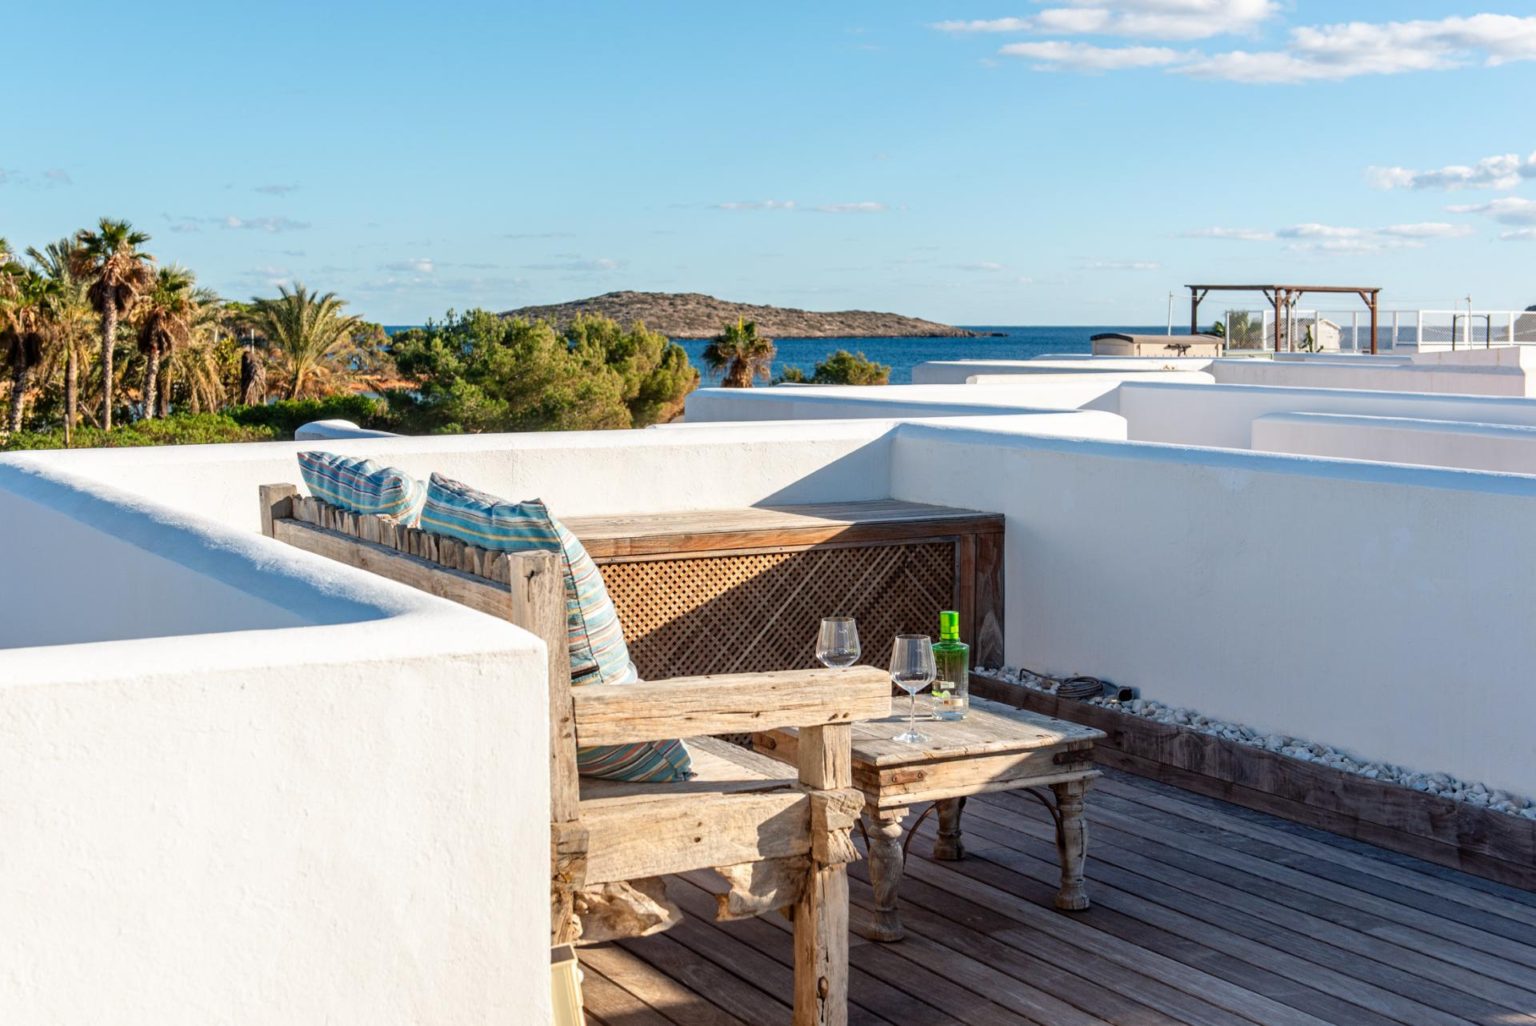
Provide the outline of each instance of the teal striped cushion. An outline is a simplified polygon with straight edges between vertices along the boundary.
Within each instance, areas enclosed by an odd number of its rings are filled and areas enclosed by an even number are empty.
[[[302,452],[297,455],[302,477],[314,497],[354,513],[384,515],[408,525],[416,524],[426,497],[426,489],[420,481],[395,468],[383,466],[367,458],[346,457],[324,452]]]
[[[542,501],[506,502],[435,473],[431,476],[419,524],[423,530],[450,537],[494,551],[544,549],[561,553],[564,570],[567,612],[567,639],[573,686],[634,683],[639,678],[630,660],[622,629],[599,570],[577,538],[551,516]],[[578,753],[578,769],[585,775],[621,780],[656,782],[691,779],[691,758],[680,740],[581,748]]]

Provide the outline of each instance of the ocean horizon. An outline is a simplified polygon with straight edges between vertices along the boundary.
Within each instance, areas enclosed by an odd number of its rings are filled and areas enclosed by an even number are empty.
[[[910,384],[914,366],[931,360],[996,359],[1021,360],[1052,354],[1083,354],[1091,352],[1090,337],[1095,334],[1114,331],[1161,334],[1167,330],[1166,324],[1153,326],[1024,325],[1020,326],[960,325],[967,330],[983,333],[976,337],[875,337],[777,338],[772,374],[776,377],[791,365],[811,374],[816,363],[839,349],[863,354],[866,358],[891,367],[891,384]],[[705,369],[700,356],[708,341],[703,339],[678,339],[701,374],[701,387],[717,386],[721,377]],[[407,326],[385,326],[391,335]]]

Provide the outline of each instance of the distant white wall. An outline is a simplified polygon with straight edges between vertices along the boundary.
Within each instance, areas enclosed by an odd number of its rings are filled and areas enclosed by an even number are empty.
[[[966,384],[973,376],[1091,374],[1161,374],[1173,371],[1203,371],[1213,361],[1209,358],[1092,357],[1086,355],[1079,358],[1060,357],[1023,360],[986,360],[930,361],[919,364],[912,369],[913,384]]]
[[[984,383],[963,384],[867,386],[784,386],[762,389],[700,389],[688,397],[686,419],[690,423],[755,420],[836,419],[860,418],[901,419],[990,415],[1006,412],[1027,413],[1054,410],[1075,410],[1114,392],[1122,381],[1140,379],[1142,375],[1126,372],[989,377]],[[1210,377],[1194,372],[1168,372],[1158,380],[1210,381]]]
[[[1270,413],[1313,412],[1439,420],[1536,425],[1536,398],[1436,395],[1338,389],[1127,382],[1114,394],[1116,411],[1126,418],[1131,440],[1244,449],[1250,444],[1253,420]]]
[[[1445,394],[1529,396],[1536,390],[1526,370],[1517,363],[1438,363],[1362,362],[1356,359],[1331,360],[1283,360],[1233,359],[1213,361],[1210,370],[1219,384],[1348,389]]]
[[[1150,698],[1418,768],[1445,771],[1525,793],[1536,792],[1536,705],[1529,701],[1530,666],[1536,665],[1536,634],[1530,628],[1536,480],[1502,475],[976,432],[958,424],[907,426],[898,435],[893,472],[893,497],[944,504],[964,495],[967,505],[1006,514],[1006,641],[1008,661],[1048,673],[1086,672],[1142,689]]]
[[[14,548],[42,549],[49,565],[7,563],[24,576],[1,577],[4,611],[51,645],[0,648],[0,910],[0,1018],[9,1023],[111,1023],[126,1026],[200,1026],[207,1023],[547,1023],[550,1018],[548,960],[548,728],[543,645],[509,624],[279,544],[48,471],[2,468],[0,514]],[[123,635],[121,606],[91,594],[108,588],[163,610],[142,613],[154,634],[182,625],[194,635],[62,643]],[[115,506],[116,543],[92,536]],[[42,634],[52,620],[85,620],[84,629]],[[169,593],[177,587],[219,609],[196,609]]]
[[[1477,423],[1311,413],[1284,413],[1266,415],[1253,421],[1251,449],[1260,451],[1526,474],[1536,474],[1536,426]]]
[[[558,516],[747,506],[766,501],[797,503],[888,497],[889,425],[848,423],[812,429],[767,424],[734,434],[728,443],[708,435],[688,436],[656,431],[613,431],[336,439],[317,441],[67,451],[27,457],[247,531],[259,528],[257,485],[278,482],[301,484],[295,454],[310,449],[371,457],[426,479],[434,470],[510,500],[543,498]]]

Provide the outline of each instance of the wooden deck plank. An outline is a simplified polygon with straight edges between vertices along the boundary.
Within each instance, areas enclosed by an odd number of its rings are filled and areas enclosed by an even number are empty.
[[[588,1026],[673,1026],[672,1021],[600,973],[591,964],[582,964],[582,989],[584,1009]]]
[[[591,967],[608,980],[662,1015],[675,1026],[747,1026],[742,1021],[724,1010],[711,991],[707,999],[693,988],[691,980],[655,970],[652,963],[641,959],[619,946],[610,944],[579,949],[578,957],[584,967]],[[785,1009],[784,1021],[789,1018]]]
[[[1423,1002],[1421,991],[1407,974],[1386,972],[1384,966],[1286,930],[1273,923],[1252,920],[1194,894],[1181,893],[1108,861],[1099,861],[1092,892],[1094,901],[1116,908],[1170,932],[1198,941],[1213,936],[1224,951],[1337,998],[1360,1003],[1407,1026],[1462,1026],[1470,1020]],[[1054,848],[1015,829],[1016,819],[992,806],[985,811],[997,816],[983,827],[981,817],[973,818],[974,834],[1007,848],[1012,855],[1032,856],[1035,864],[1054,871]],[[988,850],[985,857],[997,858],[996,852]]]
[[[1265,908],[1265,914],[1288,918],[1285,909],[1295,909],[1334,924],[1356,935],[1364,948],[1373,948],[1375,939],[1390,941],[1391,949],[1377,949],[1372,956],[1393,965],[1415,965],[1416,971],[1478,993],[1484,979],[1520,981],[1499,998],[1524,1011],[1536,1008],[1536,975],[1524,966],[1504,960],[1486,946],[1469,947],[1321,897],[1315,891],[1281,883],[1269,876],[1242,871],[1171,848],[1136,831],[1121,832],[1126,826],[1140,821],[1129,813],[1123,821],[1101,821],[1099,837],[1130,847],[1159,861],[1189,869],[1205,883],[1249,890],[1261,887],[1266,900],[1284,906],[1280,909]],[[1423,951],[1433,954],[1434,962],[1421,964],[1414,958],[1404,961],[1404,951],[1415,957]],[[1436,965],[1454,966],[1456,971],[1447,973]],[[1295,869],[1294,861],[1281,862]]]
[[[1155,815],[1126,814],[1121,820],[1135,832],[1177,848],[1204,854],[1209,860],[1237,869],[1250,871],[1279,883],[1291,885],[1360,910],[1373,913],[1448,941],[1473,949],[1490,950],[1502,959],[1528,971],[1536,970],[1536,947],[1508,936],[1507,919],[1498,924],[1473,925],[1425,911],[1405,900],[1390,899],[1246,853],[1238,840],[1222,845],[1204,844],[1187,829],[1172,829],[1158,825]],[[1100,812],[1107,817],[1115,816],[1113,799],[1101,801]]]
[[[891,955],[882,946],[857,939],[851,946],[850,985],[851,1003],[896,1023],[920,1022],[927,1026],[1021,1026],[1025,1021],[971,992],[959,988],[925,968],[914,969],[900,959],[894,960],[904,966],[902,973],[889,973]],[[749,944],[786,967],[793,964],[792,929],[784,917],[770,916],[710,925]],[[703,874],[689,874],[669,880],[669,895],[688,915],[706,919],[714,913],[713,890],[699,882]]]
[[[1219,829],[1227,836],[1236,833],[1264,843],[1277,851],[1304,854],[1323,863],[1330,863],[1378,878],[1388,884],[1428,893],[1495,915],[1536,926],[1536,903],[1529,905],[1511,900],[1513,889],[1490,881],[1488,885],[1505,893],[1496,893],[1467,883],[1478,880],[1408,856],[1397,855],[1390,861],[1379,856],[1381,848],[1365,852],[1331,843],[1318,832],[1297,824],[1276,825],[1280,820],[1256,821],[1210,805],[1214,800],[1184,792],[1181,796],[1164,795],[1162,789],[1125,781],[1117,775],[1109,775],[1095,788],[1099,793],[1117,796],[1136,804]]]
[[[1373,934],[1381,923],[1365,922],[1355,927],[1341,926],[1328,917],[1329,903],[1317,901],[1310,904],[1316,914],[1300,911],[1275,900],[1282,889],[1263,878],[1231,873],[1222,867],[1108,827],[1101,821],[1095,824],[1095,858],[1170,887],[1169,905],[1196,914],[1208,904],[1242,913],[1239,917],[1223,916],[1217,924],[1270,944],[1285,936],[1287,949],[1336,968],[1347,964],[1351,976],[1388,988],[1424,1004],[1452,1014],[1525,1026],[1535,1026],[1536,994],[1434,957],[1443,946],[1392,943]],[[1318,942],[1312,950],[1301,937]],[[1306,895],[1298,895],[1299,903],[1307,906]],[[1051,839],[1035,834],[1043,843]]]
[[[986,795],[968,803],[964,828],[970,857],[955,863],[928,859],[937,829],[926,823],[913,842],[902,896],[908,923],[908,939],[889,946],[855,939],[851,949],[850,1022],[874,1026],[1236,1026],[1536,1026],[1536,946],[1525,944],[1535,903],[1505,900],[1502,886],[1132,776],[1112,772],[1087,801],[1091,833],[1087,874],[1093,909],[1064,915],[1050,906],[1059,882],[1052,824],[1042,809],[1022,795]],[[669,882],[690,920],[667,934],[581,951],[592,983],[587,992],[593,1026],[744,1026],[787,1022],[792,946],[788,926],[773,915],[729,924],[706,921],[717,888],[706,873]],[[873,904],[864,863],[852,865],[850,890],[856,912]]]

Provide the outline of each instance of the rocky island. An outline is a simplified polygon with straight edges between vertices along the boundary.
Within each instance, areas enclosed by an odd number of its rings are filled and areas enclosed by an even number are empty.
[[[729,302],[703,294],[619,291],[565,303],[525,307],[504,312],[503,317],[547,321],[560,328],[581,314],[603,315],[625,325],[640,321],[648,328],[679,339],[710,338],[737,318],[756,322],[760,334],[775,338],[906,337],[974,337],[977,333],[945,324],[889,313],[857,310],[826,312]]]

